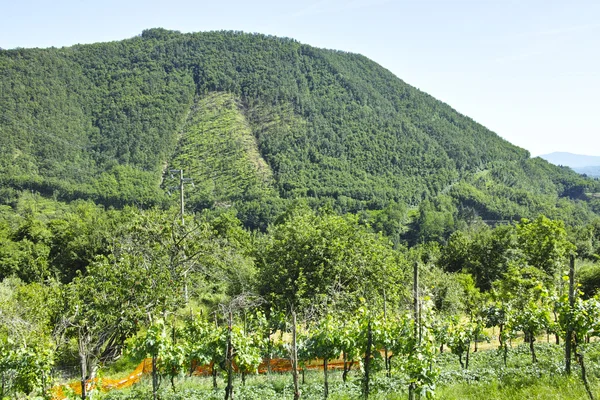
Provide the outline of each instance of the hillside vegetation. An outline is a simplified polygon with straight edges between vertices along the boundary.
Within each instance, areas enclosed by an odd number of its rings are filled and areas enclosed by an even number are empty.
[[[84,197],[106,205],[165,205],[176,200],[167,194],[169,169],[180,168],[196,183],[197,190],[188,191],[190,208],[199,209],[221,204],[235,204],[243,221],[250,227],[264,229],[290,198],[309,198],[313,205],[329,203],[341,213],[383,209],[393,203],[415,208],[425,199],[440,203],[436,196],[449,195],[451,205],[448,210],[438,204],[431,209],[436,212],[450,211],[454,220],[477,214],[484,219],[510,220],[541,213],[575,222],[586,221],[591,214],[586,205],[578,202],[595,182],[541,160],[529,158],[529,154],[428,95],[408,85],[377,64],[361,55],[314,48],[290,39],[236,32],[215,32],[186,34],[154,28],[128,40],[63,48],[0,50],[0,181],[3,202],[15,202],[15,190],[30,189],[65,201]]]
[[[0,50],[0,398],[46,398],[78,388],[82,394],[70,398],[140,399],[221,398],[299,398],[360,398],[523,398],[595,397],[600,379],[600,230],[598,182],[530,155],[360,55],[313,48],[290,39],[235,32],[182,34],[155,28],[129,40],[56,49]],[[130,373],[135,365],[149,358],[152,378],[128,390],[100,394],[93,385],[114,372]],[[251,376],[276,359],[293,360],[303,369],[318,360],[320,370],[305,378]],[[210,378],[183,377],[203,365],[212,365]],[[182,169],[186,207],[182,215],[178,205]],[[342,373],[329,373],[329,360],[343,365]],[[490,339],[498,352],[477,347]],[[69,389],[56,384],[78,381]]]

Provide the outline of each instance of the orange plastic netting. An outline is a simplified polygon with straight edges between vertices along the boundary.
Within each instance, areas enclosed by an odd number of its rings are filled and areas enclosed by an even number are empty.
[[[149,375],[152,371],[152,360],[149,358],[144,360],[129,374],[125,378],[117,379],[95,378],[94,380],[86,382],[88,390],[97,389],[104,391],[127,388],[137,383],[142,379],[143,375]],[[291,372],[292,368],[290,359],[282,358],[274,358],[276,359],[265,360],[259,365],[258,374],[264,374],[268,372],[280,373]],[[52,390],[52,400],[62,400],[66,398],[66,392],[73,392],[78,395],[81,395],[81,382],[77,381],[66,385],[55,386]],[[197,376],[210,376],[212,373],[212,363],[208,365],[195,366],[193,374]],[[304,367],[307,369],[312,370],[322,369],[322,360],[314,360]],[[344,363],[340,361],[328,362],[328,369],[343,369]],[[238,367],[234,364],[234,371],[238,371]]]
[[[99,385],[100,390],[104,391],[127,388],[140,381],[144,374],[150,374],[152,370],[152,366],[151,359],[145,359],[126,377],[119,379],[94,378],[96,379],[87,382],[87,390],[97,389]],[[66,398],[66,392],[73,392],[81,396],[81,382],[77,381],[66,385],[61,385],[52,389],[52,400],[61,400]]]

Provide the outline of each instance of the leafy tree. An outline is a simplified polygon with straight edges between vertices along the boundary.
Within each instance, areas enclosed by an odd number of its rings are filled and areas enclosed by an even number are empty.
[[[87,383],[95,377],[100,361],[113,359],[119,355],[124,341],[137,331],[139,323],[152,314],[173,309],[180,302],[182,291],[177,289],[172,274],[161,265],[138,254],[125,253],[118,256],[114,255],[100,258],[88,266],[87,276],[79,275],[66,288],[66,308],[62,315],[64,332],[77,338],[81,370],[82,399],[86,398]]]
[[[409,386],[409,395],[431,399],[434,395],[438,370],[434,367],[436,351],[435,331],[431,328],[434,324],[431,302],[424,302],[420,314],[420,321],[415,321],[412,315],[401,314],[391,321],[389,334],[394,340],[388,345],[397,360],[394,364],[397,369],[407,375]]]
[[[393,283],[402,281],[404,273],[396,264],[400,259],[393,251],[389,243],[379,236],[368,232],[359,226],[356,217],[342,217],[330,214],[319,215],[311,211],[301,211],[301,213],[290,217],[272,228],[257,257],[260,270],[260,292],[273,308],[284,306],[299,310],[305,310],[310,306],[326,303],[339,305],[340,308],[352,309],[357,307],[356,297],[382,297],[382,289],[386,288],[389,297],[393,297],[400,288]]]
[[[491,229],[484,225],[477,225],[466,231],[462,230],[454,232],[450,237],[446,246],[442,247],[442,253],[438,262],[439,266],[450,272],[469,272],[473,277],[478,287],[483,290],[489,290],[494,282],[499,279],[506,270],[509,262],[516,260],[520,257],[520,252],[517,247],[515,231],[514,227],[509,225],[500,226]]]
[[[354,364],[360,361],[363,338],[364,334],[361,330],[361,326],[360,321],[356,314],[349,314],[341,316],[341,320],[336,328],[338,336],[339,344],[344,364],[342,378],[346,383],[348,374]]]
[[[417,222],[419,231],[417,241],[421,243],[432,241],[437,241],[441,243],[445,242],[449,235],[455,228],[455,216],[457,209],[451,197],[444,195],[436,197],[434,201],[424,200],[419,206],[419,218]]]
[[[52,370],[55,360],[55,344],[51,337],[52,324],[58,310],[58,304],[54,297],[60,294],[60,288],[55,285],[44,286],[38,283],[24,284],[17,278],[3,280],[0,284],[0,380],[2,384],[0,390],[0,398],[17,398],[24,394],[34,396],[45,396],[52,383]]]
[[[50,387],[52,370],[54,363],[54,354],[52,344],[39,342],[28,345],[24,342],[20,343],[16,343],[11,340],[0,339],[0,378],[2,382],[0,389],[0,396],[5,399],[10,396],[19,397],[21,393],[30,396],[36,392],[42,396],[46,396]]]
[[[571,251],[575,250],[574,245],[568,241],[567,234],[562,221],[553,221],[542,215],[532,221],[524,219],[516,226],[519,245],[522,250],[529,265],[534,266],[544,271],[550,276],[555,276],[567,258]]]

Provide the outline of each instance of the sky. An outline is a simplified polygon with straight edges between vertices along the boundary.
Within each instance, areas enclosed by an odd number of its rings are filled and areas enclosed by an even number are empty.
[[[221,30],[236,30],[288,37],[313,46],[364,54],[409,84],[426,92],[487,127],[512,143],[529,150],[533,156],[559,151],[600,156],[600,0],[586,0],[300,0],[207,1],[203,0],[119,0],[86,1],[82,0],[0,0],[0,7],[3,17],[0,26],[0,47],[6,49],[18,47],[61,47],[75,44],[119,40],[139,35],[144,29],[159,27],[186,32]]]

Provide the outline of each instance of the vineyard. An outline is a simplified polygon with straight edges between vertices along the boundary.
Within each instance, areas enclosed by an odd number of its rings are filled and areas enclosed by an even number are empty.
[[[97,379],[85,383],[89,397],[96,393],[109,399],[120,399],[128,393],[118,394],[112,391],[138,386],[152,388],[146,395],[155,398],[178,393],[177,382],[182,380],[190,386],[191,379],[212,380],[212,387],[199,391],[210,397],[218,393],[218,380],[224,380],[226,399],[234,396],[234,378],[247,391],[247,381],[261,375],[289,376],[287,384],[296,383],[288,392],[301,394],[305,375],[309,370],[314,385],[316,371],[320,371],[321,396],[328,397],[330,391],[329,382],[335,375],[338,381],[337,390],[348,385],[363,397],[386,398],[386,383],[395,389],[387,395],[405,392],[411,399],[435,397],[436,388],[462,383],[490,382],[503,377],[524,378],[523,371],[541,381],[545,379],[563,379],[576,372],[580,380],[578,391],[593,399],[598,386],[594,381],[599,375],[600,347],[593,338],[600,336],[600,303],[595,299],[582,300],[572,292],[561,298],[548,299],[527,303],[518,308],[516,303],[483,307],[474,312],[470,318],[443,318],[433,312],[429,300],[419,300],[414,312],[390,316],[362,307],[357,315],[340,318],[328,316],[296,326],[293,320],[280,316],[277,332],[261,312],[245,316],[243,325],[235,323],[231,312],[228,323],[221,325],[189,316],[180,327],[170,326],[162,320],[156,320],[147,331],[130,342],[128,356],[146,357],[132,373],[122,379]],[[81,382],[53,389],[53,399],[61,400],[70,396],[81,396]],[[149,377],[151,386],[143,386],[144,376]],[[571,357],[564,358],[570,352],[577,365],[571,365]],[[483,351],[481,343],[494,343]],[[169,382],[170,389],[160,388],[164,382]],[[298,374],[302,374],[302,383],[298,382]]]
[[[277,224],[261,235],[248,233],[230,212],[184,216],[158,210],[101,210],[82,203],[75,213],[43,220],[25,219],[15,232],[30,238],[44,236],[53,260],[83,260],[82,247],[91,253],[85,272],[64,270],[64,281],[24,282],[12,276],[0,283],[0,371],[2,399],[31,397],[62,399],[255,399],[302,398],[447,399],[490,398],[493,391],[504,400],[522,398],[560,399],[573,392],[580,399],[597,398],[600,376],[600,300],[597,294],[596,264],[586,259],[584,242],[571,239],[562,223],[544,217],[492,228],[485,225],[453,233],[445,244],[427,243],[411,248],[397,247],[352,215],[341,216],[326,210],[317,212],[299,205],[283,214]]]

